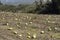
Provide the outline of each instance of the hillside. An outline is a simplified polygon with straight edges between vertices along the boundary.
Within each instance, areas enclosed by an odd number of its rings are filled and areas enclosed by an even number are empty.
[[[0,12],[0,40],[60,40],[60,15],[55,15],[41,14],[34,14],[22,13],[18,13],[4,12]]]

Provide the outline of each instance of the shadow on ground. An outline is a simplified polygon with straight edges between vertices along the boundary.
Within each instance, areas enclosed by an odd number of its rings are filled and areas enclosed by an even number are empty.
[[[45,10],[38,13],[39,14],[44,14],[55,15],[60,15],[60,11],[58,10],[51,10],[47,11],[49,10]]]

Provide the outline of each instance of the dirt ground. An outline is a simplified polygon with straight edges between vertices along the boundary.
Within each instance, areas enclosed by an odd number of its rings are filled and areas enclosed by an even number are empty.
[[[18,13],[4,12],[0,12],[0,40],[60,40],[60,15],[55,15],[41,14],[34,14],[22,13]]]

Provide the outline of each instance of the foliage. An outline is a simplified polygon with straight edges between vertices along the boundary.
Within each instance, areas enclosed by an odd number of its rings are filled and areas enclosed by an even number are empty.
[[[28,6],[23,9],[22,8],[22,12],[29,13],[34,13],[35,7],[36,9],[35,5],[32,4]]]
[[[36,7],[35,11],[38,13],[59,13],[59,8],[60,4],[59,6],[59,0],[52,0],[51,2],[47,1],[44,5],[42,1],[44,0],[40,0],[40,2],[34,2],[36,3]],[[39,3],[40,3],[40,4],[39,5]]]
[[[2,4],[0,0],[0,5],[3,5],[3,2]]]
[[[39,2],[38,1],[35,1],[33,4],[20,4],[18,6],[14,6],[14,5],[4,5],[0,2],[0,11],[8,11],[8,12],[24,12],[24,13],[43,13],[48,11],[49,12],[50,11],[50,12],[58,10],[58,7],[60,8],[60,6],[57,6],[57,5],[60,5],[60,0],[56,1],[55,3],[54,2],[55,0],[52,0],[53,2],[49,2],[48,0],[46,3],[41,2],[44,0],[41,0]],[[54,4],[55,6],[53,6]],[[53,9],[53,10],[50,9]],[[49,10],[49,11],[48,10]]]

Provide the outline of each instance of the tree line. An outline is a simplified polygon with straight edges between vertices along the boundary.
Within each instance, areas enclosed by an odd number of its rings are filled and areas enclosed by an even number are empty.
[[[31,5],[25,4],[27,5],[21,4],[17,5],[19,6],[10,5],[6,5],[5,3],[5,5],[0,2],[0,11],[7,11],[12,12],[16,12],[20,11],[28,13],[59,13],[60,9],[60,0],[51,0],[51,2],[48,0],[46,1],[48,2],[44,3],[43,0],[40,0],[38,1],[40,2],[36,1],[32,4]]]

